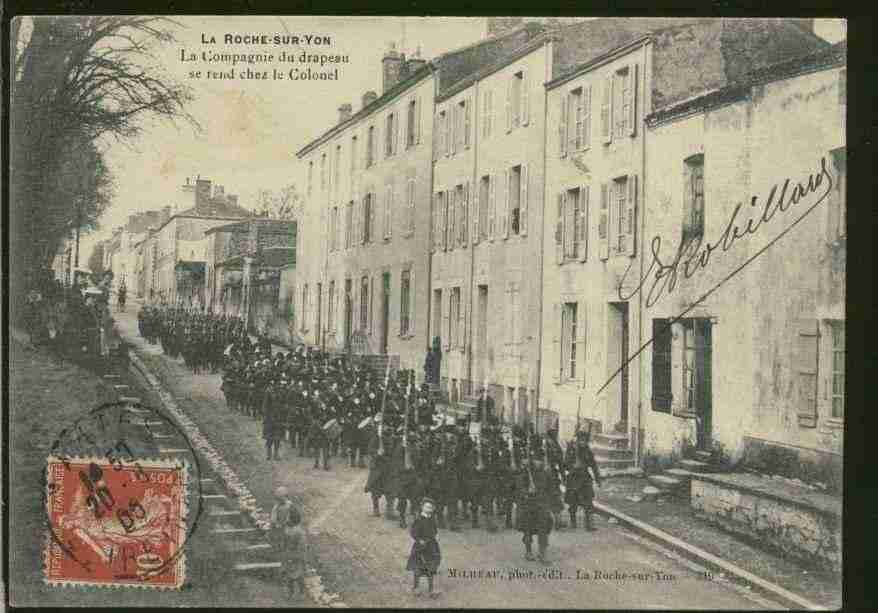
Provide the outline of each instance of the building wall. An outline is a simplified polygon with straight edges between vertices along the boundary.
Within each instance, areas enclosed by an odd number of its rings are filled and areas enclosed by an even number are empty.
[[[459,242],[457,232],[433,251],[432,259],[431,337],[440,336],[443,346],[442,377],[452,399],[478,394],[486,383],[499,411],[508,419],[521,419],[526,409],[533,412],[538,391],[539,330],[532,322],[540,320],[540,243],[543,220],[543,170],[545,123],[545,92],[543,84],[550,73],[550,45],[543,45],[437,104],[436,115],[444,111],[449,118],[462,100],[471,101],[471,146],[437,152],[433,187],[434,207],[439,192],[448,193],[460,185],[469,185],[466,242]],[[526,198],[526,221],[517,234],[513,231],[511,216],[507,216],[505,230],[502,219],[509,204],[508,172],[519,165],[526,188],[517,195]],[[527,101],[527,119],[515,127],[507,123],[507,109],[507,88],[520,72]],[[459,322],[451,319],[451,289],[460,287]],[[445,223],[441,215],[433,220],[434,231],[441,234]],[[485,198],[480,189],[483,176],[493,185]],[[460,222],[461,211],[455,201],[455,228]],[[448,328],[457,324],[457,333],[453,343]],[[440,311],[436,311],[436,291],[441,291]],[[478,215],[483,206],[487,212],[479,224]],[[485,136],[485,120],[491,123],[489,136]],[[525,210],[525,201],[519,199],[521,212]],[[491,100],[486,114],[485,99]]]
[[[559,414],[561,438],[570,438],[578,417],[597,421],[605,433],[622,420],[622,385],[618,371],[622,365],[621,315],[611,303],[628,303],[628,356],[635,354],[641,340],[638,301],[632,297],[643,247],[639,229],[643,199],[643,118],[650,110],[649,88],[651,69],[650,46],[641,45],[627,52],[613,56],[582,74],[547,91],[547,122],[550,127],[546,141],[545,217],[543,227],[543,284],[541,401]],[[634,130],[605,143],[601,131],[602,93],[608,77],[626,68],[637,77]],[[609,202],[608,233],[605,259],[599,238],[601,185],[611,186],[616,178],[636,182],[633,249],[618,254],[617,210]],[[588,193],[585,221],[584,258],[578,250],[575,257],[564,258],[558,243],[559,196],[577,188]],[[563,100],[580,87],[583,92],[591,91],[589,134],[582,147],[568,146],[562,156],[561,135],[562,117]],[[571,378],[569,371],[562,373],[562,313],[564,303],[576,303],[576,369]],[[628,365],[627,431],[638,432],[639,376],[636,359]]]
[[[400,356],[401,368],[413,368],[421,377],[427,339],[427,319],[428,255],[431,165],[433,77],[429,76],[400,93],[387,104],[346,128],[323,145],[303,156],[302,164],[314,163],[313,182],[310,192],[306,191],[306,204],[298,235],[298,252],[309,254],[297,264],[297,305],[301,307],[302,289],[308,285],[308,302],[300,319],[299,332],[308,344],[319,344],[324,341],[316,326],[317,284],[321,284],[322,294],[320,319],[328,349],[342,349],[344,344],[344,281],[349,278],[352,285],[353,329],[359,328],[360,280],[364,275],[370,278],[369,323],[365,332],[371,352],[378,353],[381,343],[382,273],[390,274],[389,316],[387,342],[387,354]],[[420,107],[420,141],[411,147],[405,147],[403,124],[400,124],[397,154],[390,157],[385,156],[386,116],[395,111],[405,121],[407,103],[416,98]],[[375,193],[374,239],[365,245],[355,241],[350,248],[345,248],[345,206],[353,200],[356,210],[362,211],[364,194]],[[400,284],[403,270],[410,270],[412,277],[412,325],[407,336],[400,333]],[[407,233],[404,226],[406,185],[409,178],[415,179],[414,232]],[[383,210],[388,184],[393,190],[392,230],[389,238],[384,238]],[[376,131],[376,162],[365,169],[367,130],[372,124]],[[338,249],[329,250],[331,207],[339,207]],[[351,141],[354,134],[358,137],[355,172],[351,173]],[[325,152],[327,159],[325,188],[320,185],[320,159]],[[332,322],[329,319],[329,287],[334,280],[335,286]],[[334,171],[336,147],[340,143],[342,152],[337,182]]]
[[[757,231],[711,253],[709,263],[688,278],[681,271],[674,292],[665,291],[652,307],[644,306],[644,330],[649,338],[652,318],[675,317],[716,285],[720,287],[685,316],[712,318],[712,439],[733,460],[743,456],[748,438],[836,455],[842,451],[842,421],[831,419],[830,374],[821,366],[829,363],[827,319],[844,319],[844,245],[830,245],[828,222],[836,201],[829,197],[773,245],[768,245],[829,189],[825,174],[817,190],[759,226]],[[843,111],[839,106],[839,69],[816,72],[754,87],[747,99],[659,125],[647,134],[648,178],[645,238],[662,237],[662,262],[671,261],[683,231],[684,159],[693,154],[704,154],[705,242],[720,243],[739,202],[743,207],[733,222],[742,229],[750,218],[758,218],[775,184],[779,196],[786,178],[792,180],[785,198],[788,202],[796,181],[804,187],[821,175],[821,157],[833,174],[829,151],[844,144]],[[644,452],[660,455],[679,451],[685,440],[694,441],[695,420],[678,415],[681,380],[679,373],[679,339],[676,330],[672,344],[674,399],[670,415],[650,409],[653,346],[642,353],[645,442]],[[813,342],[801,332],[805,322],[820,330],[817,371],[817,420],[801,419],[809,388],[801,373],[802,343]],[[724,279],[752,258],[756,258],[724,283]]]

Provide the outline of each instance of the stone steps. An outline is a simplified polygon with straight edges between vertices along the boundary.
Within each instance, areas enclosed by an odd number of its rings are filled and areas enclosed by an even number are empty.
[[[593,443],[598,445],[620,449],[629,449],[629,444],[628,435],[621,433],[592,433],[591,438]]]
[[[679,467],[694,473],[707,473],[716,472],[716,469],[710,464],[701,460],[689,459],[683,459],[678,462]]]
[[[629,459],[633,456],[633,452],[626,448],[615,447],[602,444],[591,443],[590,447],[595,456],[598,457],[598,456],[611,459]]]
[[[634,468],[634,461],[633,457],[624,459],[616,459],[601,457],[595,455],[595,459],[602,474],[608,470],[618,470]]]

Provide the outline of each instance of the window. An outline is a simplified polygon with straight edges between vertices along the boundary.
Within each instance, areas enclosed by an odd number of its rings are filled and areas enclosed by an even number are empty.
[[[492,90],[486,90],[483,95],[482,131],[482,136],[485,140],[490,137],[492,129],[493,117],[493,94]]]
[[[704,234],[704,155],[698,154],[686,159],[684,171],[684,205],[683,240],[700,239]]]
[[[567,108],[569,115],[566,124],[568,128],[569,149],[573,151],[587,149],[590,141],[590,119],[591,91],[590,87],[579,87],[570,92]]]
[[[846,238],[846,148],[842,147],[831,151],[831,161],[835,176],[835,181],[828,208],[829,214],[829,242],[834,242]]]
[[[356,171],[357,149],[358,142],[358,138],[355,134],[351,141],[351,180],[352,184]]]
[[[467,200],[468,191],[463,184],[456,187],[455,200],[458,211],[456,218],[457,218],[456,234],[455,238],[457,243],[462,246],[466,244],[467,238],[468,203]]]
[[[309,196],[312,194],[313,188],[313,176],[314,164],[313,160],[309,161],[308,170],[307,188],[307,192]]]
[[[488,217],[490,206],[490,176],[483,176],[479,183],[479,199],[478,220],[477,224],[478,230],[478,234],[477,239],[488,238],[490,229],[488,223]]]
[[[527,99],[524,84],[524,72],[518,72],[513,75],[509,87],[507,106],[507,130],[513,129],[527,123],[526,116],[526,103]]]
[[[407,234],[413,234],[414,230],[415,210],[415,187],[416,183],[414,178],[410,178],[407,182],[407,207],[406,230]]]
[[[831,416],[835,419],[844,419],[845,392],[845,320],[830,320],[829,324],[831,341]]]
[[[576,349],[578,336],[577,335],[577,304],[575,303],[564,303],[562,311],[562,351],[561,362],[562,378],[571,379],[576,379],[576,371],[577,354]]]
[[[672,370],[671,347],[672,339],[671,328],[668,319],[653,319],[652,330],[652,409],[659,412],[670,413],[672,400],[673,400],[671,374]]]
[[[442,307],[443,303],[442,296],[442,289],[435,289],[433,295],[433,301],[432,314],[433,318],[432,329],[432,336],[441,336],[442,332],[441,326],[442,318]]]
[[[327,176],[326,175],[326,155],[324,152],[321,156],[321,165],[320,169],[321,177],[321,189],[325,189]]]
[[[329,283],[328,304],[328,312],[327,329],[330,335],[334,335],[335,331],[335,317],[334,319],[335,312],[334,308],[335,304],[335,282],[334,280]]]
[[[457,217],[457,204],[458,202],[456,189],[452,188],[446,194],[447,221],[446,238],[446,248],[453,249],[457,241],[456,229]]]
[[[404,336],[409,334],[410,324],[410,294],[411,288],[410,286],[411,274],[410,270],[403,270],[401,276],[400,312],[400,334]]]
[[[338,207],[333,207],[331,211],[330,222],[330,251],[338,249]]]
[[[682,330],[682,348],[683,352],[682,361],[682,411],[686,413],[701,415],[706,407],[706,403],[710,402],[710,348],[711,342],[710,319],[684,319],[680,321]]]
[[[406,147],[412,147],[416,142],[416,100],[414,99],[409,102],[407,110]]]
[[[444,217],[443,219],[444,211],[443,192],[436,192],[435,199],[433,208],[431,233],[432,239],[432,246],[434,251],[442,248]]]
[[[560,236],[563,246],[563,260],[569,260],[576,259],[585,260],[587,226],[587,212],[588,192],[587,188],[575,188],[562,195],[562,203]]]
[[[386,119],[386,129],[385,158],[394,155],[396,147],[395,146],[395,141],[396,131],[398,127],[398,121],[394,113],[389,113]]]
[[[471,144],[471,107],[469,99],[464,99],[459,104],[460,121],[459,140],[463,148],[469,148]]]
[[[460,298],[461,296],[460,287],[453,288],[450,296],[449,315],[449,340],[451,346],[458,346],[462,341],[460,333]]]
[[[387,185],[386,189],[384,213],[383,236],[386,239],[390,239],[392,235],[393,196],[393,185]]]
[[[374,194],[369,193],[364,197],[363,212],[363,235],[362,239],[364,243],[372,242],[373,232],[372,224],[374,215]]]
[[[372,166],[374,162],[375,148],[375,130],[374,126],[369,126],[367,133],[366,156],[366,161],[365,165],[367,168]]]
[[[353,230],[353,218],[354,202],[350,201],[346,207],[345,232],[345,248],[349,250],[352,246]]]
[[[336,146],[335,156],[334,177],[333,181],[335,189],[338,190],[339,185],[342,150],[341,143]]]
[[[366,331],[368,323],[369,288],[369,276],[361,276],[360,299],[360,311],[359,318],[360,330],[364,332]]]
[[[521,203],[522,181],[522,166],[519,165],[512,168],[509,173],[508,196],[508,205],[510,229],[513,235],[519,235],[521,228]]]
[[[446,111],[443,110],[438,113],[435,139],[436,145],[436,158],[446,155],[448,150],[446,141],[447,123]]]
[[[614,87],[614,92],[616,99],[613,104],[614,114],[614,136],[619,139],[628,133],[629,127],[628,122],[630,114],[631,102],[631,84],[629,67],[626,67],[616,72],[616,83]]]
[[[617,252],[622,253],[625,251],[626,243],[625,238],[629,229],[629,221],[627,218],[627,177],[622,177],[613,181],[613,208],[612,215],[615,217],[616,223],[615,231],[617,240],[616,247]]]

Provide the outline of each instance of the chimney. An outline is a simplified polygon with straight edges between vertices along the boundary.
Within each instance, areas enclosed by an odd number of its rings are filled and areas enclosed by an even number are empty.
[[[522,17],[489,17],[487,20],[487,37],[489,38],[499,36],[523,24],[524,20]]]
[[[218,184],[214,186],[214,190],[213,197],[215,199],[222,199],[224,195],[224,186]]]
[[[208,203],[211,192],[211,180],[196,178],[195,199],[195,206],[198,207]]]
[[[362,107],[365,108],[377,99],[377,94],[372,90],[368,90],[363,94],[362,99]]]
[[[396,46],[394,42],[390,42],[389,48],[382,60],[383,72],[382,93],[385,93],[394,87],[400,79],[400,73],[403,60],[396,50]]]
[[[234,194],[228,194],[227,199],[228,203],[234,206],[237,206],[238,202],[238,195]]]
[[[338,109],[339,115],[339,123],[343,123],[352,117],[352,106],[349,102],[341,105]]]
[[[419,45],[411,58],[407,60],[406,65],[406,76],[410,76],[420,69],[426,64],[426,60],[421,57],[421,49]]]

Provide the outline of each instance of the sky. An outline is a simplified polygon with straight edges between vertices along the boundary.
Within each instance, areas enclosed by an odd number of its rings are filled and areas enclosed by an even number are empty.
[[[108,211],[101,217],[99,230],[83,238],[81,248],[85,262],[95,243],[110,236],[114,228],[124,224],[130,214],[169,205],[185,207],[180,186],[199,175],[224,186],[226,193],[239,194],[239,204],[252,209],[260,189],[276,190],[293,182],[302,187],[301,169],[294,152],[337,122],[339,105],[349,101],[358,112],[363,92],[371,89],[381,94],[381,59],[391,43],[409,55],[420,45],[421,57],[429,60],[447,51],[474,43],[485,35],[485,18],[303,17],[213,17],[175,17],[176,41],[157,49],[156,62],[162,73],[191,87],[195,99],[187,109],[202,127],[198,134],[187,123],[145,120],[141,136],[131,143],[109,143],[104,154],[116,181],[115,197]],[[350,63],[340,65],[340,81],[240,80],[189,79],[190,71],[229,70],[229,66],[201,61],[201,53],[271,53],[277,56],[283,50],[297,55],[302,52],[347,55]],[[331,36],[331,45],[224,44],[225,34],[296,35],[303,39],[305,35]],[[842,20],[818,20],[814,30],[832,43],[845,36]],[[278,70],[285,73],[300,65],[276,61],[251,67],[256,70]],[[196,53],[198,61],[181,61],[181,53]],[[216,44],[203,43],[214,36]]]

